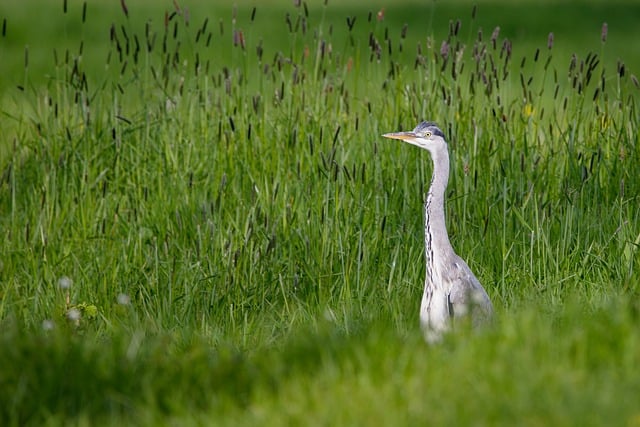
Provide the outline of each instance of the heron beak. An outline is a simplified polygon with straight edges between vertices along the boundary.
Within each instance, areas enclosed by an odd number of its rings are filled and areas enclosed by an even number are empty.
[[[407,141],[415,139],[418,136],[413,132],[399,132],[395,133],[391,133],[383,134],[382,136],[387,138],[400,140]]]

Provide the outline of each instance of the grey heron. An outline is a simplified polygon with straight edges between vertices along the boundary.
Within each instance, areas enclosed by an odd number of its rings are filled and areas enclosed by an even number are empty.
[[[455,253],[449,239],[445,222],[445,192],[448,182],[450,167],[448,145],[441,129],[434,122],[421,122],[413,131],[383,134],[384,137],[401,140],[429,151],[433,164],[433,170],[431,182],[424,207],[425,211],[425,246],[426,276],[420,310],[420,322],[426,341],[431,343],[440,340],[443,333],[450,329],[454,320],[465,317],[469,318],[474,326],[487,322],[493,315],[492,304],[486,292],[465,261]]]

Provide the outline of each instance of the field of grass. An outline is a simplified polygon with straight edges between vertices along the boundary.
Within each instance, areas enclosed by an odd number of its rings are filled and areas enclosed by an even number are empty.
[[[59,0],[1,5],[0,136],[0,425],[640,425],[640,279],[640,230],[639,57],[635,44],[639,6],[633,2],[491,2],[476,9],[471,1],[376,3],[367,6],[275,1],[263,6],[242,0],[235,6],[205,7],[206,2],[115,2],[95,4]],[[448,136],[453,164],[448,193],[448,228],[453,245],[485,286],[498,313],[495,323],[483,331],[457,330],[436,347],[424,344],[417,322],[424,275],[422,203],[432,171],[428,153],[381,137],[381,133],[410,129],[423,119],[437,121]]]

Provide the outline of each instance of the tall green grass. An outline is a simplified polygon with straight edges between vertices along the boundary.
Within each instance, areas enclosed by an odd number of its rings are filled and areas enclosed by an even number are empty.
[[[193,423],[200,424],[309,423],[313,424],[524,423],[634,424],[640,419],[632,397],[638,393],[638,279],[639,213],[638,79],[622,60],[608,61],[605,34],[583,54],[570,55],[552,39],[525,53],[498,30],[479,32],[475,8],[439,38],[419,27],[390,26],[394,14],[375,10],[332,19],[333,6],[292,5],[269,30],[259,24],[261,8],[234,8],[223,18],[194,14],[182,5],[144,9],[125,3],[111,23],[84,6],[66,3],[59,20],[77,46],[56,46],[50,67],[36,75],[30,70],[32,46],[16,62],[24,67],[2,99],[0,210],[1,247],[0,288],[0,420],[5,424]],[[437,120],[449,138],[453,164],[447,211],[451,241],[483,282],[499,313],[495,326],[478,334],[459,330],[438,347],[429,347],[421,342],[416,320],[423,278],[422,202],[431,171],[427,153],[379,138],[381,133],[411,128],[422,119]],[[83,38],[92,23],[103,31],[99,42]]]

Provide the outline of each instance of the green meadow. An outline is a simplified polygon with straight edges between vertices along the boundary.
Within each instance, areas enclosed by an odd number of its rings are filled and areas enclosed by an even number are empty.
[[[0,425],[381,425],[640,425],[640,160],[639,5],[632,1],[441,1],[360,2],[245,0],[220,6],[196,1],[87,2],[63,0],[0,4]],[[496,309],[495,323],[482,330],[456,329],[437,346],[424,343],[417,320],[424,277],[423,201],[431,178],[431,160],[424,150],[380,137],[383,133],[411,129],[422,120],[437,121],[447,136],[453,165],[447,193],[447,222],[452,244],[483,283]]]

